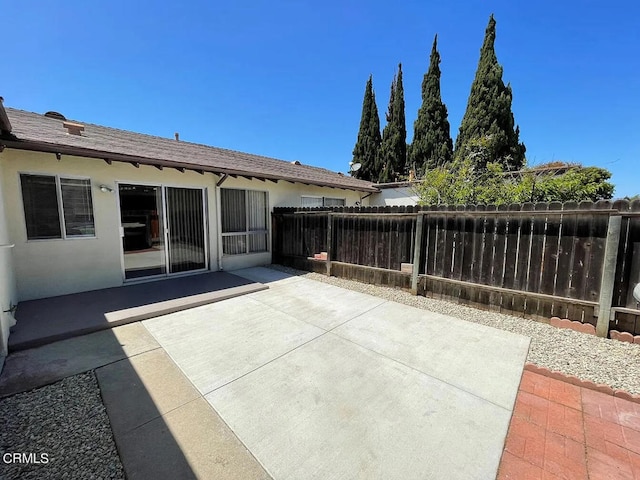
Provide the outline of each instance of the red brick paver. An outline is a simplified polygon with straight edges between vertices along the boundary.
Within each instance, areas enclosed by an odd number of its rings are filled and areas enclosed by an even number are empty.
[[[587,389],[529,371],[524,370],[498,474],[498,480],[558,479],[575,480],[594,480],[598,479],[617,480],[640,480],[640,404]]]

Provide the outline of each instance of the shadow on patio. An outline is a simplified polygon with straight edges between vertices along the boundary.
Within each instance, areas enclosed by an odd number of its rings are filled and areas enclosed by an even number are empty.
[[[32,390],[87,371],[93,371],[104,403],[119,456],[128,479],[165,478],[267,479],[271,478],[171,359],[141,322],[134,321],[266,289],[264,285],[224,272],[216,272],[20,303],[17,323],[11,336],[13,347],[0,376],[0,398]],[[70,464],[87,465],[88,452],[79,450],[59,455],[58,436],[82,427],[86,420],[70,400],[64,415],[49,420],[50,434],[24,438],[30,416],[21,415],[13,424],[18,430],[14,433],[16,441],[27,443],[31,451],[49,453],[49,464],[23,465],[7,478],[21,478],[23,473],[40,474],[40,478],[51,478],[52,472],[69,471]],[[92,445],[92,432],[85,431],[86,444]]]
[[[11,330],[9,341],[9,351],[13,352],[129,323],[250,293],[268,288],[263,285],[226,272],[211,272],[202,274],[154,281],[22,302],[19,303],[16,314],[17,323]]]

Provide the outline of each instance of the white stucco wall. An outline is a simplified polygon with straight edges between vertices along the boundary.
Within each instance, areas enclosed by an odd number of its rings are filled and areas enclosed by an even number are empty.
[[[4,152],[0,154],[0,371],[2,368],[3,359],[7,352],[7,342],[10,327],[15,323],[11,310],[16,305],[18,300],[13,265],[13,251],[7,226],[5,211],[5,203],[3,193],[4,161],[6,154]]]
[[[201,174],[187,170],[183,173],[167,167],[161,171],[154,167],[142,165],[138,168],[128,163],[113,162],[110,166],[102,160],[63,155],[59,161],[51,154],[6,149],[2,155],[3,177],[0,181],[6,206],[7,241],[14,244],[13,255],[17,300],[25,300],[123,285],[122,247],[120,233],[120,217],[118,206],[117,183],[143,183],[182,187],[199,187],[207,189],[207,210],[209,257],[209,270],[228,270],[271,263],[271,252],[246,255],[223,256],[220,260],[218,225],[219,196],[216,185],[220,177],[210,173]],[[37,173],[87,177],[91,179],[96,234],[95,238],[39,240],[27,241],[19,173]],[[268,191],[270,211],[275,206],[300,206],[300,195],[346,198],[346,205],[353,205],[365,195],[358,192],[305,185],[283,181],[273,182],[228,177],[221,188],[236,188]],[[100,185],[105,185],[113,189],[112,193],[101,192]]]
[[[412,187],[399,187],[397,188],[389,188],[381,189],[380,193],[375,193],[369,197],[370,201],[370,205],[379,206],[410,206],[418,204],[419,197]]]

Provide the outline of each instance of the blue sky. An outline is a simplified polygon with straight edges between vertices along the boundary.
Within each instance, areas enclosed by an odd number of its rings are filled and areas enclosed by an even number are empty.
[[[346,172],[357,134],[366,79],[372,74],[382,125],[389,98],[390,84],[399,61],[403,64],[408,140],[420,105],[420,88],[434,35],[438,33],[442,75],[442,92],[455,140],[471,86],[488,17],[493,12],[497,22],[496,53],[514,93],[513,110],[531,166],[556,159],[599,166],[612,170],[616,197],[640,193],[640,3],[629,1],[466,1],[448,2],[423,0],[398,2],[353,0],[314,2],[302,0],[229,2],[205,1],[163,2],[114,0],[109,2],[1,0],[4,45],[0,91],[7,106],[43,113],[55,109],[69,118],[166,137],[180,131],[181,139],[309,164]]]

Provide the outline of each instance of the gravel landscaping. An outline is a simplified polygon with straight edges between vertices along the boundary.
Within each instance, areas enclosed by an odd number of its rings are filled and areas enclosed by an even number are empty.
[[[466,321],[474,322],[531,337],[531,343],[527,360],[531,363],[597,383],[608,385],[615,389],[621,389],[633,394],[640,394],[640,345],[602,338],[566,329],[561,329],[528,319],[473,308],[445,301],[412,295],[402,290],[367,284],[335,277],[328,277],[320,274],[301,271],[272,264],[273,269],[352,290],[415,307],[456,317]]]
[[[25,480],[34,479],[125,479],[124,471],[114,443],[108,417],[100,395],[100,391],[93,371],[67,378],[59,382],[0,400],[0,417],[2,421],[0,432],[0,478]],[[7,461],[9,453],[32,454],[31,463]],[[34,458],[41,463],[33,463]]]

